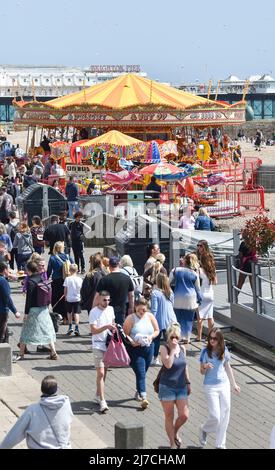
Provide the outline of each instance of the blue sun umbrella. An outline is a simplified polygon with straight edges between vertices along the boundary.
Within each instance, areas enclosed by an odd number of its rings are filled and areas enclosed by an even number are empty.
[[[161,162],[161,158],[159,149],[158,144],[156,141],[151,141],[149,145],[147,150],[145,163],[157,163]]]

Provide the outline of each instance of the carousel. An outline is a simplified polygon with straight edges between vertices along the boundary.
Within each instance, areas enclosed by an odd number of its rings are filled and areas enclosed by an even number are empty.
[[[197,96],[134,74],[126,74],[115,79],[84,89],[79,92],[44,102],[34,100],[30,102],[18,101],[13,102],[15,110],[14,125],[17,130],[27,127],[35,132],[36,128],[47,129],[61,128],[65,136],[70,126],[76,129],[99,129],[103,132],[115,129],[144,141],[160,138],[166,141],[172,139],[178,129],[189,127],[205,127],[239,125],[245,123],[245,101],[241,101],[232,105],[211,100]]]
[[[236,188],[237,176],[243,172],[242,166],[238,163],[231,161],[232,151],[229,147],[226,133],[223,137],[222,146],[211,130],[245,123],[246,101],[241,101],[232,105],[203,98],[133,74],[126,74],[117,78],[47,102],[39,102],[35,100],[30,102],[14,101],[15,112],[14,119],[15,129],[27,128],[33,132],[32,143],[37,129],[50,132],[59,128],[63,142],[52,145],[51,152],[55,159],[62,158],[62,166],[67,176],[73,173],[83,176],[80,186],[83,192],[92,179],[100,191],[144,189],[153,175],[156,177],[163,189],[166,201],[170,203],[174,200],[180,201],[180,196],[192,197],[197,204],[215,205],[225,186],[234,183]],[[67,140],[69,129],[79,132],[83,140],[68,145]],[[187,135],[191,128],[196,135],[196,146]],[[172,199],[165,193],[169,182],[173,187]],[[93,130],[98,134],[94,139],[90,139]],[[233,204],[227,202],[226,210]],[[215,186],[213,192],[210,186]]]

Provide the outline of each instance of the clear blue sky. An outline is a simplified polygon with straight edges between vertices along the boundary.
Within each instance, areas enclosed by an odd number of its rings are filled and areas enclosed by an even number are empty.
[[[262,0],[256,3],[249,0],[229,0],[225,3],[220,0],[197,1],[175,0],[22,0],[2,0],[0,6],[1,30],[1,64],[10,64],[88,66],[92,64],[140,64],[143,70],[147,72],[150,78],[177,83],[188,81],[226,78],[231,73],[243,78],[255,73],[275,73],[274,32],[275,4],[274,0]]]

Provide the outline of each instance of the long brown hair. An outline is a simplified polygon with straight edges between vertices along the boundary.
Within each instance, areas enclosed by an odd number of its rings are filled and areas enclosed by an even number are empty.
[[[215,284],[216,280],[216,270],[215,261],[212,252],[211,252],[207,241],[205,240],[200,240],[197,244],[203,247],[203,251],[198,249],[197,249],[196,253],[201,267],[204,271],[208,279],[210,284]]]
[[[168,277],[164,274],[160,272],[160,273],[157,274],[156,279],[156,284],[159,290],[163,291],[162,292],[168,300],[170,299],[172,291],[170,286]]]
[[[217,347],[216,352],[219,360],[223,360],[225,352],[225,346],[224,337],[220,329],[216,327],[214,327],[209,331],[207,339],[207,348],[206,346],[207,352],[209,357],[212,358],[212,356],[213,348],[211,344],[210,338],[214,333],[217,338]]]
[[[201,255],[200,260],[200,265],[201,267],[204,271],[208,279],[210,284],[215,284],[216,280],[216,268],[214,259],[212,254],[210,253],[206,253]]]

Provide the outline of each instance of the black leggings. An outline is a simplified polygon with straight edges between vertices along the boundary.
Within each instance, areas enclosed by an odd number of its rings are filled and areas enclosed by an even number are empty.
[[[81,265],[81,270],[84,270],[85,268],[85,264],[83,252],[83,247],[76,246],[72,246],[73,251],[74,255],[75,262],[78,266],[79,271],[80,269],[80,263]]]

